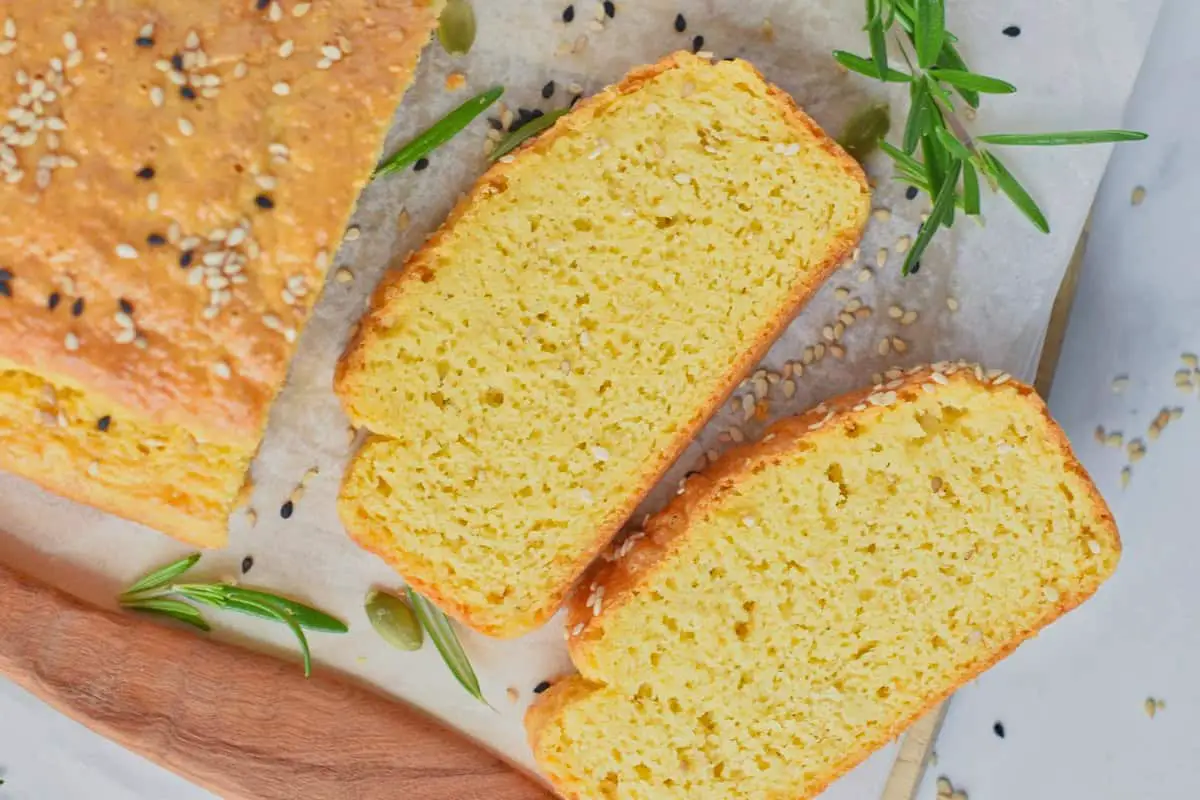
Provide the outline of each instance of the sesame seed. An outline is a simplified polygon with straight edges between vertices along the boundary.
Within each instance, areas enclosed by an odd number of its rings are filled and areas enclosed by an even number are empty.
[[[554,80],[549,80],[542,88],[541,93],[542,97],[548,99],[552,97],[555,91],[556,85]]]
[[[193,262],[194,256],[194,250],[187,250],[182,252],[179,258],[179,264],[181,268],[189,268]]]
[[[946,303],[947,307],[950,311],[955,312],[959,309],[960,305],[958,299],[951,297],[946,297]]]
[[[152,233],[147,236],[147,244],[152,247],[164,246],[167,242],[166,238],[162,235],[158,233]]]
[[[1146,196],[1146,189],[1140,185],[1133,188],[1131,195],[1131,205],[1136,206],[1142,204]]]
[[[278,53],[281,58],[289,58],[294,53],[295,47],[294,40],[288,39],[283,42],[278,49]]]
[[[904,313],[900,320],[900,324],[905,326],[910,325],[918,319],[918,312],[914,310],[909,310]]]
[[[256,0],[255,6],[257,10],[266,10],[270,3],[270,0]]]
[[[422,171],[429,166],[429,160],[425,157],[421,157],[414,163],[413,170],[416,171]]]
[[[294,502],[290,499],[281,505],[280,512],[280,517],[286,520],[290,519],[294,512]]]
[[[1006,36],[1012,38],[1018,37],[1021,33],[1021,28],[1016,25],[1011,25],[1004,28],[1001,32]]]
[[[109,430],[111,423],[111,416],[107,415],[98,418],[96,425],[97,429],[101,432],[106,432]]]
[[[862,267],[857,274],[857,278],[858,282],[863,283],[870,281],[873,276],[873,271],[868,267]]]
[[[307,14],[311,7],[311,2],[301,2],[294,7],[292,12],[294,17],[299,18]]]
[[[347,284],[353,282],[354,276],[353,272],[349,269],[345,267],[340,267],[335,273],[335,279],[338,283]]]
[[[702,49],[704,45],[705,40],[702,35],[698,35],[693,38],[692,45],[692,49],[693,53],[699,53]]]
[[[551,685],[548,681],[541,681],[534,687],[533,692],[534,694],[539,695],[543,693],[549,689]]]
[[[73,51],[78,49],[78,43],[76,34],[70,31],[68,31],[63,34],[62,40],[65,48],[69,51]]]
[[[255,198],[255,204],[260,208],[266,210],[274,209],[275,205],[274,200],[269,195],[260,193]]]
[[[55,310],[62,298],[58,292],[52,292],[47,299],[47,308],[51,311]]]
[[[575,17],[575,10],[574,5],[569,5],[562,11],[561,18],[564,23],[571,23]]]
[[[192,136],[195,131],[194,126],[190,121],[182,117],[178,121],[178,128],[181,134],[185,136]]]
[[[148,36],[138,36],[135,40],[135,45],[140,48],[149,48],[153,47],[155,43],[153,38]]]
[[[117,245],[115,249],[116,255],[120,258],[130,260],[135,259],[139,256],[137,250],[133,246],[123,243]]]
[[[64,338],[64,345],[66,350],[72,352],[79,350],[80,342],[78,336],[72,332],[68,332]]]
[[[913,186],[909,186],[906,190],[905,194],[906,199],[911,200],[916,199],[918,192],[917,187]]]
[[[674,180],[677,184],[684,185],[688,184],[692,181],[692,177],[690,174],[681,172],[674,175]]]
[[[687,25],[686,19],[682,13],[678,13],[674,21],[674,30],[681,33],[686,31]]]
[[[281,80],[273,85],[272,89],[275,94],[279,96],[286,96],[290,94],[290,87],[288,83]]]
[[[71,316],[78,317],[82,315],[85,309],[85,301],[83,297],[75,299],[71,309]]]

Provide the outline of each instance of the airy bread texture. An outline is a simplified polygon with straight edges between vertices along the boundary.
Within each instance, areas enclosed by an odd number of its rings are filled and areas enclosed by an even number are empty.
[[[297,339],[322,286],[324,275],[358,191],[369,176],[384,133],[440,12],[443,0],[345,0],[334,3],[164,0],[111,3],[30,2],[5,2],[0,13],[0,89],[11,105],[0,136],[0,466],[52,490],[141,522],[199,546],[220,546]]]
[[[471,627],[496,636],[515,636],[540,625],[558,608],[571,585],[786,323],[853,247],[869,210],[869,193],[860,167],[745,61],[718,62],[678,53],[599,93],[485,176],[429,244],[383,282],[340,366],[336,387],[353,422],[373,432],[345,475],[340,513],[353,538],[394,565],[414,586]]]
[[[594,567],[570,606],[568,634],[571,657],[581,673],[554,685],[528,713],[527,726],[538,763],[565,797],[575,799],[799,800],[812,797],[936,703],[1093,593],[1116,567],[1121,547],[1112,517],[1038,397],[1027,387],[975,368],[940,364],[775,425],[760,443],[733,451],[687,484],[683,495]]]

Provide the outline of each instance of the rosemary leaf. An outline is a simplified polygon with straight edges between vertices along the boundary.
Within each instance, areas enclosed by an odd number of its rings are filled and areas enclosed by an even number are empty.
[[[914,42],[919,66],[925,68],[932,66],[940,54],[945,37],[944,10],[943,0],[915,0]]]
[[[888,0],[866,0],[868,20],[867,27],[869,45],[873,64],[878,75],[888,74],[888,63],[885,30],[881,13],[881,4],[890,5]]]
[[[160,587],[187,571],[198,562],[201,557],[201,553],[194,553],[184,558],[148,573],[128,588],[124,594],[130,595]]]
[[[490,160],[494,162],[518,147],[522,143],[549,128],[560,118],[569,112],[570,108],[564,108],[546,113],[541,116],[530,120],[515,130],[511,131],[499,141],[489,156]]]
[[[933,78],[953,86],[990,94],[1010,94],[1018,91],[1014,85],[1000,79],[971,72],[957,69],[931,68],[926,73]]]
[[[122,606],[137,611],[149,612],[164,615],[207,632],[211,629],[198,609],[184,602],[167,598],[148,598],[126,602]]]
[[[925,176],[925,167],[911,155],[903,151],[886,141],[881,141],[879,144],[880,149],[896,161],[898,166],[902,167],[917,175]]]
[[[451,139],[500,98],[504,91],[503,87],[498,86],[481,93],[466,101],[382,162],[377,168],[374,174],[375,178],[390,174],[406,168]]]
[[[1091,130],[1083,131],[1025,134],[987,134],[976,137],[978,141],[999,145],[1022,146],[1053,146],[1135,141],[1147,139],[1147,134],[1143,132],[1124,130]]]
[[[989,152],[982,152],[983,163],[989,174],[994,178],[999,189],[1010,198],[1020,211],[1028,217],[1038,229],[1044,233],[1049,233],[1050,229],[1049,224],[1038,205],[1015,177],[1008,170],[998,158]]]
[[[903,134],[902,144],[904,152],[910,154],[914,152],[926,125],[925,116],[927,112],[926,107],[929,102],[928,90],[923,81],[915,81],[910,88],[910,108]]]
[[[941,128],[936,131],[936,135],[941,146],[955,157],[965,162],[969,162],[973,157],[970,151],[952,134],[946,128]]]
[[[950,168],[940,186],[935,202],[914,243],[907,255],[902,268],[902,275],[910,275],[913,267],[920,259],[939,227],[945,224],[954,207],[957,194],[958,175],[963,162],[953,159]]]
[[[225,610],[230,610],[272,620],[278,618],[274,612],[263,612],[260,606],[267,602],[274,608],[279,608],[302,627],[312,630],[335,633],[346,633],[349,629],[343,622],[319,610],[274,594],[219,583],[215,584],[186,584],[173,587],[175,592],[196,601]]]
[[[422,626],[427,632],[444,661],[456,679],[471,696],[483,703],[488,704],[482,693],[478,679],[467,655],[463,649],[449,619],[432,603],[409,587],[406,591],[409,603]]]
[[[980,194],[978,176],[974,167],[970,161],[963,161],[962,176],[963,185],[962,198],[962,205],[964,213],[969,216],[978,216],[980,212]]]
[[[942,68],[969,71],[965,61],[951,42],[947,41],[943,46],[942,51],[937,62],[937,66]],[[978,92],[959,86],[956,89],[965,102],[972,108],[978,108],[980,103],[980,97]]]
[[[280,606],[271,601],[265,600],[261,601],[242,598],[240,602],[248,606],[257,605],[264,616],[274,619],[287,625],[297,640],[302,653],[305,677],[311,677],[312,669],[312,662],[310,648],[306,637],[302,629],[289,613]]]
[[[911,82],[913,79],[911,75],[889,67],[884,73],[879,71],[873,61],[846,51],[836,50],[833,54],[834,59],[843,66],[850,70],[869,77],[889,82]]]

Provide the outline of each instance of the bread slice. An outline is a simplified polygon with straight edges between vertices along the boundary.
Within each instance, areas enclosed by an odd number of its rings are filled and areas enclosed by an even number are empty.
[[[6,1],[0,11],[0,82],[13,106],[0,134],[0,466],[49,489],[157,528],[197,546],[216,547],[226,542],[229,514],[240,496],[270,410],[359,190],[369,177],[381,142],[444,0],[341,0],[329,3],[183,2],[47,3]]]
[[[346,528],[361,545],[376,552],[447,611],[481,632],[515,636],[542,624],[559,606],[570,586],[802,304],[853,248],[870,207],[861,168],[749,65],[676,54],[583,102],[549,131],[489,171],[430,242],[384,281],[340,365],[335,386],[353,423],[374,432],[347,471],[339,505]]]
[[[688,483],[681,496],[593,568],[570,606],[567,639],[580,674],[553,686],[527,714],[528,733],[538,762],[565,798],[623,800],[809,798],[896,735],[931,706],[1092,594],[1115,569],[1121,548],[1112,516],[1035,393],[1005,376],[943,363],[776,424],[760,443],[733,451]]]

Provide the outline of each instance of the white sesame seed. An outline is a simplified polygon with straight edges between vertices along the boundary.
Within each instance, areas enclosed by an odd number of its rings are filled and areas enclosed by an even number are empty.
[[[310,10],[311,2],[300,2],[295,5],[292,10],[293,16],[298,18],[302,17]]]
[[[16,42],[9,39],[0,40],[0,56],[5,56],[10,54],[16,49]]]
[[[335,280],[339,283],[346,284],[350,283],[355,279],[352,271],[345,267],[340,267],[335,273]]]
[[[194,30],[190,30],[185,39],[185,47],[189,50],[195,50],[199,48],[200,44],[200,39],[198,33]]]
[[[181,134],[185,136],[192,136],[195,132],[194,126],[188,119],[181,117],[178,121],[178,127]]]
[[[918,312],[914,310],[909,310],[904,313],[900,319],[900,324],[905,326],[913,324],[918,318]]]
[[[3,29],[5,38],[10,39],[16,39],[17,30],[15,21],[11,18],[7,18],[4,24],[4,29]]]
[[[891,350],[891,341],[886,337],[879,340],[876,348],[877,352],[880,356],[885,356],[889,354]]]
[[[281,81],[273,85],[272,89],[275,94],[279,96],[286,96],[290,94],[290,87],[288,83]]]
[[[123,328],[113,337],[117,344],[128,344],[134,342],[137,336],[137,332],[135,328],[131,327]]]
[[[282,6],[275,0],[273,0],[270,5],[268,12],[268,19],[272,22],[277,22],[281,20],[283,16]]]
[[[68,31],[63,34],[62,40],[65,47],[68,51],[74,51],[78,49],[78,42],[75,32]]]
[[[857,278],[858,282],[863,283],[870,281],[873,276],[872,270],[868,267],[862,267],[857,274]]]
[[[117,245],[115,249],[116,255],[120,258],[129,260],[138,258],[138,252],[133,246],[125,243],[122,243]]]
[[[248,72],[248,66],[244,61],[240,61],[235,66],[233,72],[233,77],[236,79],[244,78]]]
[[[154,23],[146,23],[140,28],[139,33],[139,37],[151,37],[154,33],[155,27]]]
[[[891,342],[891,347],[898,353],[902,354],[908,351],[908,345],[904,340],[899,337],[892,337]]]
[[[278,53],[281,58],[289,58],[294,52],[295,47],[294,40],[288,39],[283,42],[278,49]]]
[[[159,194],[156,192],[151,192],[147,197],[147,208],[152,212],[157,212],[159,208]]]
[[[343,55],[341,49],[336,46],[330,45],[324,45],[320,51],[323,56],[331,61],[335,62],[341,59]]]
[[[946,303],[947,307],[951,312],[955,312],[960,308],[959,302],[956,298],[952,297],[946,297]]]
[[[224,361],[219,361],[213,364],[213,373],[218,377],[224,379],[228,379],[231,377],[232,373],[230,366]]]
[[[67,351],[72,352],[77,351],[80,345],[80,341],[77,335],[73,332],[68,332],[64,338],[64,346]]]
[[[674,180],[677,184],[684,185],[689,184],[692,180],[692,176],[687,173],[678,173],[674,175]]]

